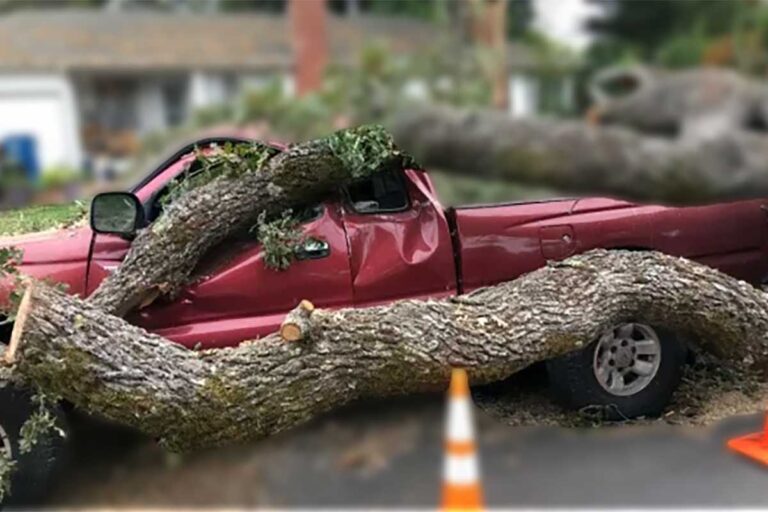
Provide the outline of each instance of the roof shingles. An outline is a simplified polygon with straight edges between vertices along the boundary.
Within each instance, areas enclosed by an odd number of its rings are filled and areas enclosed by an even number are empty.
[[[292,54],[287,17],[261,14],[208,15],[148,12],[118,12],[94,10],[39,10],[23,11],[0,17],[0,70],[37,71],[101,70],[108,71],[130,70],[217,69],[257,70],[292,66]],[[415,52],[434,41],[436,33],[434,28],[409,20],[359,18],[355,19],[331,18],[329,22],[329,41],[333,60],[347,63],[370,40],[384,40],[395,52]]]

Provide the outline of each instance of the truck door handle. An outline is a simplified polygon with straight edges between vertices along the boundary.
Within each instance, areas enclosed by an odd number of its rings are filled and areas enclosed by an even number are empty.
[[[304,241],[295,251],[295,256],[298,260],[317,259],[326,257],[330,255],[330,246],[327,241],[318,239],[311,238]]]

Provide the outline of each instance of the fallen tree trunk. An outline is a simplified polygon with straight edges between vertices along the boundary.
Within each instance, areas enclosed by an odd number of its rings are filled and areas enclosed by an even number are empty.
[[[499,112],[475,112],[436,108],[399,112],[390,124],[397,141],[424,165],[473,176],[549,186],[566,191],[609,194],[631,199],[689,203],[750,197],[768,196],[768,140],[761,134],[736,132],[714,139],[692,139],[678,140],[642,135],[623,127],[597,126],[578,121],[533,119],[517,120]]]
[[[332,190],[384,168],[389,162],[396,163],[401,157],[388,134],[380,127],[362,127],[339,132],[327,138],[298,144],[276,154],[267,147],[250,162],[241,160],[236,152],[223,155],[231,161],[231,166],[209,182],[186,192],[168,206],[157,221],[139,233],[120,267],[102,282],[88,300],[106,312],[122,316],[134,308],[162,294],[172,295],[187,283],[197,263],[206,252],[234,233],[254,225],[262,212],[273,214],[318,198]]]
[[[649,68],[642,66],[618,66],[599,71],[591,80],[588,88],[592,99],[595,104],[591,112],[601,123],[621,125],[646,134],[664,134],[678,138],[711,138],[727,136],[734,132],[755,130],[767,124],[768,90],[763,82],[725,68],[705,67],[673,71]],[[613,89],[618,89],[621,94],[610,94]]]
[[[160,439],[174,450],[236,442],[262,437],[304,422],[318,414],[361,397],[439,389],[446,385],[452,366],[468,368],[473,384],[500,380],[533,363],[576,349],[612,325],[633,320],[693,334],[720,356],[751,367],[765,368],[768,358],[768,295],[744,283],[696,263],[655,253],[594,251],[541,269],[513,281],[448,300],[402,301],[379,307],[330,311],[316,310],[306,303],[287,317],[291,343],[277,334],[233,348],[194,352],[149,333],[72,296],[37,282],[26,290],[26,306],[15,326],[15,345],[8,348],[16,374],[53,396],[60,396],[87,411],[132,426]]]

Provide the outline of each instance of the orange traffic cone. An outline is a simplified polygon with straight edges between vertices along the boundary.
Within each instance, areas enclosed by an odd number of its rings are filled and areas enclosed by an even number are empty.
[[[483,502],[473,424],[471,402],[467,373],[462,369],[453,369],[452,374],[449,395],[447,416],[442,505],[444,510],[481,510]]]
[[[768,465],[768,412],[765,417],[763,431],[731,439],[727,442],[727,446],[734,451],[764,464]]]

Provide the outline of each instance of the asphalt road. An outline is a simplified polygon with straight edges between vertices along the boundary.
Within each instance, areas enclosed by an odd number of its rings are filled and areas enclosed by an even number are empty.
[[[434,507],[439,500],[444,403],[441,395],[374,401],[350,407],[306,426],[249,446],[199,453],[185,457],[169,456],[147,439],[114,427],[82,420],[75,423],[74,450],[69,466],[46,506],[218,506],[241,507],[266,506],[291,507]],[[723,446],[727,437],[759,429],[762,419],[756,416],[729,419],[707,428],[677,427],[658,425],[571,429],[551,427],[510,427],[478,411],[476,415],[486,499],[491,506],[518,507],[684,507],[739,506],[764,507],[768,504],[768,470],[728,452]]]

